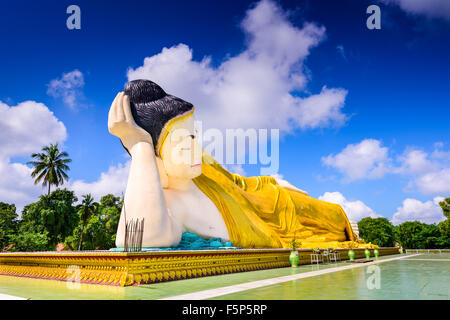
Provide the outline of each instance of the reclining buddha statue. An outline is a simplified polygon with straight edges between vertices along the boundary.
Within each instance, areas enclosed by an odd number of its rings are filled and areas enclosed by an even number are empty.
[[[109,132],[118,137],[132,158],[123,207],[116,238],[116,247],[124,247],[126,219],[144,219],[142,248],[173,247],[178,245],[184,232],[192,233],[204,239],[219,238],[224,242],[232,242],[233,246],[245,248],[288,248],[293,238],[300,241],[302,247],[346,247],[371,246],[358,240],[353,231],[346,215],[341,206],[316,199],[290,185],[284,186],[278,184],[275,178],[267,176],[245,177],[229,172],[200,148],[194,126],[194,108],[192,104],[167,93],[154,82],[147,80],[135,80],[127,83],[124,90],[117,95],[110,108],[108,123]]]

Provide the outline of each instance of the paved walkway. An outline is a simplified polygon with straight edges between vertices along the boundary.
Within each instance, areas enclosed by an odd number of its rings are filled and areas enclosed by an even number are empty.
[[[18,297],[10,295],[4,294],[0,294],[0,300],[27,300],[24,298]]]
[[[423,259],[417,258],[415,259],[408,259],[408,261],[441,261],[450,262],[450,259]]]
[[[365,267],[369,265],[377,264],[397,260],[409,258],[420,255],[421,254],[411,255],[391,258],[365,263],[355,264],[316,271],[308,272],[294,275],[286,276],[251,282],[235,285],[196,292],[164,298],[159,300],[200,300],[213,298],[219,296],[262,287],[295,280],[317,276],[341,271],[351,269]]]

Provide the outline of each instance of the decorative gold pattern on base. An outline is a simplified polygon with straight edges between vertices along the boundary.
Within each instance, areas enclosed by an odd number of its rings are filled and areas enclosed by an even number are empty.
[[[223,274],[283,267],[290,266],[289,258],[290,250],[286,249],[242,249],[238,250],[210,250],[188,251],[162,251],[133,253],[102,251],[68,252],[5,253],[0,253],[0,275],[4,275],[66,281],[77,281],[84,283],[119,286],[127,286]],[[310,264],[311,249],[299,249],[299,264]],[[399,248],[378,248],[379,255],[399,254]],[[355,258],[365,258],[364,249],[353,249],[355,253]],[[348,249],[338,249],[342,260],[348,259]],[[370,249],[372,258],[374,249]]]

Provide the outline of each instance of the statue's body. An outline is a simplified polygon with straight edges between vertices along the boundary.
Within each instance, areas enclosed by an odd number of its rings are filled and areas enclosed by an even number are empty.
[[[345,214],[340,206],[312,198],[298,190],[282,187],[272,177],[257,177],[245,178],[228,172],[200,149],[195,134],[192,104],[167,94],[158,86],[149,80],[136,80],[127,84],[125,91],[118,94],[110,109],[108,124],[110,133],[117,136],[132,157],[124,204],[116,239],[116,247],[124,247],[125,219],[145,218],[142,247],[165,247],[176,246],[180,241],[183,232],[190,232],[204,238],[220,238],[224,241],[232,241],[234,246],[249,247],[286,247],[294,236],[306,246],[354,246],[355,237]]]

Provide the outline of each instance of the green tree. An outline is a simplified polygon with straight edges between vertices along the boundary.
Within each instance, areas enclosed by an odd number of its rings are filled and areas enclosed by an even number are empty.
[[[436,224],[428,224],[422,223],[418,221],[407,221],[395,227],[396,238],[402,246],[407,249],[423,249],[440,248],[445,247],[445,240],[442,236],[440,229]]]
[[[441,235],[440,238],[441,248],[450,248],[450,220],[448,217],[447,219],[443,221],[438,224],[439,231]]]
[[[417,221],[407,221],[395,227],[396,238],[402,247],[406,249],[411,249],[416,248],[416,235],[420,232],[422,228],[422,224]]]
[[[445,198],[444,201],[439,202],[439,204],[441,207],[443,211],[444,216],[448,219],[450,218],[450,198]]]
[[[48,241],[47,232],[42,233],[34,232],[20,232],[11,236],[11,241],[13,242],[13,246],[9,251],[19,251],[26,252],[37,251],[41,251],[48,250]]]
[[[84,230],[90,219],[93,215],[97,213],[97,211],[99,204],[95,202],[91,194],[88,194],[83,196],[83,200],[81,206],[79,207],[79,211],[80,221],[82,225],[79,241],[78,248],[78,250],[81,250],[82,241],[84,232]]]
[[[443,221],[438,224],[438,226],[441,236],[441,247],[444,248],[450,248],[450,198],[445,198],[444,201],[439,202],[439,204],[443,210],[443,214],[446,218],[447,219]]]
[[[16,208],[14,204],[9,204],[0,202],[0,251],[5,247],[11,243],[11,236],[17,232],[18,224],[18,219],[17,221],[18,216],[16,212]]]
[[[83,223],[80,221],[79,225],[75,228],[72,236],[66,238],[66,245],[71,248],[79,248],[85,250],[102,250],[112,248],[107,244],[110,242],[107,233],[105,229],[104,223],[98,214],[94,214],[90,216],[87,222],[83,228]],[[82,238],[82,242],[80,247],[80,239]],[[81,236],[83,231],[83,237]]]
[[[42,195],[37,202],[27,205],[22,212],[22,219],[20,223],[19,232],[38,233],[43,234],[47,233],[48,241],[48,250],[55,250],[56,243],[64,242],[65,238],[73,234],[73,230],[78,224],[79,218],[77,212],[77,207],[73,204],[78,200],[74,193],[66,189],[58,189],[47,195]]]
[[[109,249],[115,247],[115,240],[121,212],[123,204],[123,198],[117,197],[111,194],[102,197],[100,203],[99,212],[101,220],[104,222],[104,230],[106,234],[107,241],[104,245],[103,249]]]
[[[70,170],[67,164],[71,162],[67,152],[60,152],[57,144],[50,144],[50,146],[43,147],[41,153],[34,153],[30,156],[35,160],[27,162],[35,167],[30,175],[35,179],[35,185],[42,181],[43,187],[48,186],[48,196],[50,193],[50,189],[51,185],[55,185],[57,187],[63,184],[65,180],[68,181],[68,176],[66,172]]]
[[[389,220],[385,218],[375,218],[367,217],[358,222],[358,226],[360,237],[366,241],[377,245],[383,247],[393,247],[394,238],[394,233],[393,226]]]
[[[121,211],[124,200],[111,194],[109,194],[101,198],[99,205],[95,214],[91,215],[84,229],[83,238],[81,247],[85,250],[106,250],[115,247],[115,239]],[[73,235],[66,238],[65,244],[72,249],[76,249],[78,246],[83,224],[80,219],[78,226],[74,230]]]
[[[439,228],[436,224],[427,224],[423,223],[420,232],[414,237],[416,244],[416,248],[427,249],[437,248],[441,248],[442,244],[442,240],[441,235]]]

